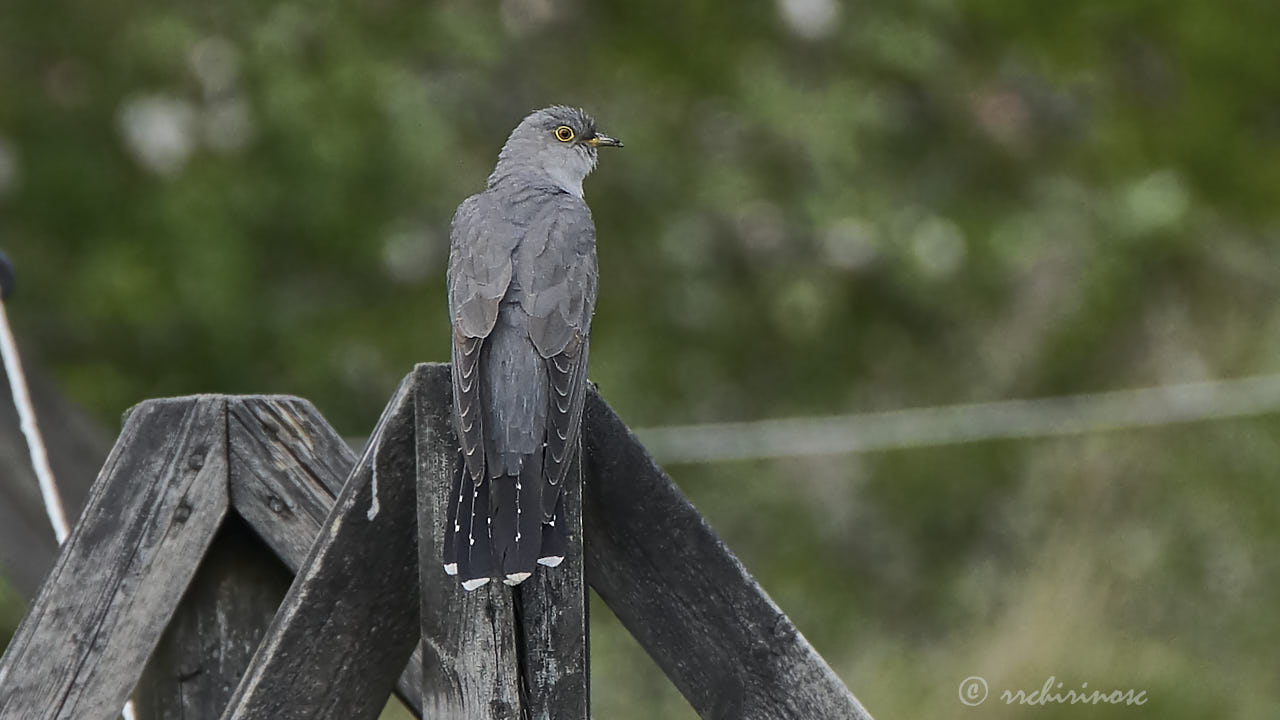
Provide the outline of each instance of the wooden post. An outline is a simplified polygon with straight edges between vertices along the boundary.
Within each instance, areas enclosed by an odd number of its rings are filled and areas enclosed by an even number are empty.
[[[225,402],[222,398],[199,397],[148,401],[133,410],[91,493],[84,513],[0,663],[0,718],[7,720],[107,720],[116,717],[132,691],[228,509]]]
[[[239,517],[230,514],[224,522],[151,659],[134,695],[139,720],[214,720],[221,715],[289,587],[293,575],[270,552]]]
[[[419,576],[421,580],[420,614],[423,645],[423,716],[437,720],[514,720],[521,717],[512,596],[507,586],[494,582],[472,592],[463,591],[456,577],[445,575],[442,564],[444,531],[447,521],[447,501],[459,456],[451,419],[452,395],[448,365],[419,365],[415,370],[417,417]]]
[[[471,592],[462,590],[457,578],[443,573],[442,547],[452,482],[460,458],[451,415],[452,395],[449,365],[425,363],[416,367],[419,529],[422,635],[424,643],[424,716],[432,718],[531,718],[535,720],[585,720],[589,717],[588,630],[587,603],[581,549],[581,462],[576,462],[565,482],[566,521],[571,539],[565,561],[556,569],[540,568],[514,591],[497,581]]]
[[[416,644],[418,627],[415,474],[412,380],[407,378],[392,397],[363,455],[344,486],[272,624],[223,715],[223,720],[371,720],[377,717]]]
[[[533,720],[585,719],[590,717],[589,626],[587,585],[584,577],[582,511],[582,463],[579,451],[564,482],[566,517],[561,519],[567,526],[570,541],[564,562],[556,569],[540,569],[515,590],[517,626],[520,631],[519,655],[521,662],[523,700]]]

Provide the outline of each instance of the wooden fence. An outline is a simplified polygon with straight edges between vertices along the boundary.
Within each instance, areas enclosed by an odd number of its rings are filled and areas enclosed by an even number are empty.
[[[866,712],[596,393],[590,392],[584,417],[583,452],[566,485],[571,535],[585,538],[555,571],[540,571],[515,590],[495,582],[469,594],[442,571],[440,549],[449,485],[459,455],[451,424],[448,365],[419,365],[397,388],[359,459],[307,401],[281,396],[204,396],[146,401],[131,411],[72,534],[0,662],[0,720],[108,720],[133,694],[142,720],[374,719],[394,691],[419,718],[589,718],[587,580],[703,718],[770,719],[870,718]]]

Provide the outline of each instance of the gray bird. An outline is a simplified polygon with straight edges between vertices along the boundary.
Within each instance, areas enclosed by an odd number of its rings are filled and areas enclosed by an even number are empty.
[[[443,562],[447,573],[458,575],[465,589],[472,590],[497,577],[514,586],[530,576],[538,564],[554,568],[562,562],[567,548],[561,487],[577,448],[585,394],[590,328],[597,292],[596,236],[591,214],[583,198],[582,182],[596,165],[598,147],[622,147],[622,143],[598,131],[593,120],[580,110],[557,106],[530,113],[512,132],[483,191],[464,200],[453,217],[447,280],[452,333],[452,379],[455,427],[463,456],[451,499]]]

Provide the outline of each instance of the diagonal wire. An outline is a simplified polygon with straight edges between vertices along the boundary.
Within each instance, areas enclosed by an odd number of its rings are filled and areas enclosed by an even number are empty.
[[[863,414],[659,427],[636,430],[636,434],[658,461],[675,464],[858,453],[995,440],[1071,435],[1280,413],[1280,375],[1262,375],[1237,379],[1200,382],[1070,396],[898,410]]]
[[[60,546],[69,534],[68,522],[41,437],[27,387],[21,363],[2,300],[0,302],[0,352],[20,421],[20,427],[26,439],[32,464],[47,513]]]
[[[4,302],[0,299],[0,353],[9,382],[13,400],[19,416],[21,429],[26,439],[33,469],[36,475],[43,501],[58,544],[62,545],[70,532],[67,518],[36,420],[15,340],[7,317]],[[135,709],[131,699],[122,710],[123,720],[135,720]]]

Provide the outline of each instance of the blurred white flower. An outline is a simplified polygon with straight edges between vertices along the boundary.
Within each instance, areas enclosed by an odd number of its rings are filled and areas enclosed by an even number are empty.
[[[815,40],[829,36],[837,29],[842,10],[839,0],[778,0],[777,4],[782,18],[790,30],[795,34],[806,39]]]
[[[879,253],[879,245],[875,228],[871,223],[859,218],[846,217],[836,221],[824,229],[820,237],[821,248],[828,265],[848,270],[856,270],[864,267],[876,259]]]
[[[1123,194],[1121,223],[1122,229],[1132,234],[1141,234],[1174,228],[1182,222],[1190,206],[1190,198],[1187,188],[1178,174],[1174,170],[1165,169],[1154,172],[1129,186]]]
[[[435,233],[425,225],[405,221],[396,224],[386,235],[382,244],[382,259],[384,271],[391,280],[404,284],[418,284],[434,274],[439,268],[439,263],[446,249]]]
[[[197,113],[189,102],[168,95],[132,95],[123,102],[118,114],[118,124],[127,148],[144,168],[159,175],[172,176],[182,169],[195,149],[194,126]]]
[[[810,340],[824,328],[831,311],[831,301],[828,293],[811,278],[798,278],[781,287],[774,296],[773,317],[776,326],[782,334],[794,341]]]
[[[199,41],[192,47],[188,59],[191,70],[203,87],[206,97],[212,96],[232,90],[238,82],[239,72],[239,51],[231,42],[224,38],[216,36],[210,36]]]
[[[558,10],[552,0],[503,0],[500,7],[501,20],[508,33],[514,36],[520,36],[530,34],[553,20]]]
[[[911,250],[920,269],[927,275],[934,277],[940,277],[949,275],[956,271],[964,260],[967,250],[963,233],[955,223],[945,218],[937,216],[929,216],[921,221],[916,227],[910,238]]]
[[[755,254],[763,256],[769,255],[782,248],[786,237],[786,225],[783,211],[774,203],[763,200],[755,200],[740,206],[733,220],[738,237],[748,250]]]

